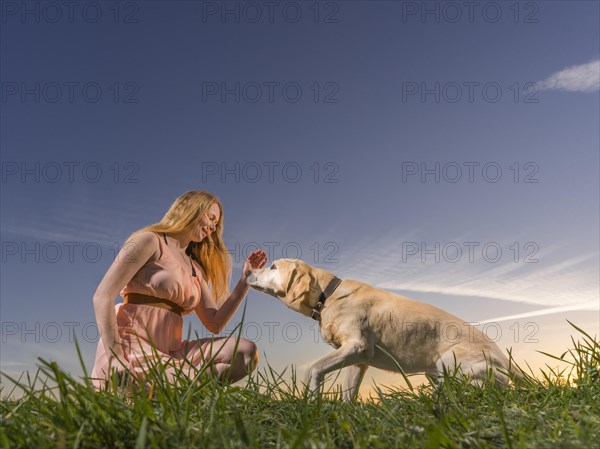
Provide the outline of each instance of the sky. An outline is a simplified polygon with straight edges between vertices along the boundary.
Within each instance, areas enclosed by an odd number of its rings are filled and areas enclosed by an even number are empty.
[[[600,62],[599,3],[594,1],[478,2],[330,1],[261,2],[143,1],[118,2],[104,0],[67,6],[60,2],[0,2],[1,271],[0,276],[1,370],[12,376],[35,369],[39,357],[57,362],[75,374],[81,374],[71,334],[80,342],[88,371],[92,368],[98,337],[92,302],[94,292],[124,240],[137,229],[160,220],[173,201],[185,191],[202,189],[217,193],[224,206],[224,238],[234,261],[232,288],[246,254],[260,245],[272,259],[297,257],[344,278],[357,279],[442,308],[485,330],[504,349],[512,346],[517,360],[538,367],[550,362],[537,351],[560,352],[571,344],[569,320],[594,334],[599,334],[599,184]],[[262,365],[281,370],[294,366],[301,372],[331,350],[319,337],[315,323],[259,292],[250,291],[245,304],[243,335],[259,344]],[[401,384],[400,376],[369,370],[362,392],[378,382]],[[208,336],[197,317],[187,316],[186,329]],[[242,308],[225,329],[232,330],[242,317]]]

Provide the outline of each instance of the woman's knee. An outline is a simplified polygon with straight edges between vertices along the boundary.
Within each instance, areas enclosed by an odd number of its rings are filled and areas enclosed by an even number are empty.
[[[251,342],[252,347],[251,351],[249,355],[248,365],[248,371],[250,372],[255,370],[258,364],[259,360],[259,351],[257,346],[255,343]]]
[[[258,349],[257,345],[253,342],[248,340],[240,341],[239,352],[243,355],[244,365],[248,373],[249,372],[253,371],[256,367],[258,363]]]
[[[234,364],[248,373],[249,373],[255,369],[258,363],[258,348],[255,343],[245,339],[240,339],[237,345],[236,355]]]
[[[256,367],[258,363],[258,346],[253,342],[242,338],[238,341],[229,339],[221,349],[219,354],[215,358],[215,362],[228,364],[233,368],[235,372],[241,375],[252,372]]]

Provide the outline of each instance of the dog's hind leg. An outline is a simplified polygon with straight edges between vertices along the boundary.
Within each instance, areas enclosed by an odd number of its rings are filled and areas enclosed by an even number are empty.
[[[369,365],[364,363],[361,363],[344,368],[345,378],[342,385],[343,393],[343,400],[350,402],[354,400],[357,394],[365,373]]]
[[[508,376],[501,372],[503,368],[502,362],[494,358],[490,358],[489,354],[479,353],[473,353],[459,349],[461,348],[454,348],[444,353],[436,363],[439,378],[443,377],[443,371],[452,372],[458,368],[458,371],[468,377],[470,383],[481,386],[485,380],[489,378],[491,369],[491,379],[494,384],[499,385],[504,385],[508,383]]]

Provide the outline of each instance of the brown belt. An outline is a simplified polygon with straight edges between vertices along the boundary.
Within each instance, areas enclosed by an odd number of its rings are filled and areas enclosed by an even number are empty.
[[[143,294],[135,293],[129,293],[125,294],[124,301],[125,304],[135,304],[148,305],[165,309],[180,315],[184,315],[192,311],[191,310],[187,310],[169,300],[161,298]]]

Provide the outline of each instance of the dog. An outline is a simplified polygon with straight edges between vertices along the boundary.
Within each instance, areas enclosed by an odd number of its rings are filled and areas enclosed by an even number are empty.
[[[343,400],[353,401],[368,366],[395,372],[432,374],[441,377],[445,371],[456,371],[467,375],[472,383],[481,384],[491,371],[493,383],[509,384],[508,372],[513,373],[509,361],[500,348],[479,330],[455,316],[429,304],[419,302],[355,280],[342,280],[326,270],[316,268],[300,260],[280,259],[274,261],[268,268],[251,270],[247,273],[248,284],[255,289],[277,298],[294,311],[320,321],[321,336],[336,350],[319,360],[309,369],[307,385],[313,392],[318,390],[327,373],[343,368],[346,372],[342,387]]]

